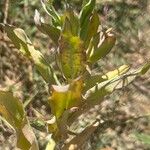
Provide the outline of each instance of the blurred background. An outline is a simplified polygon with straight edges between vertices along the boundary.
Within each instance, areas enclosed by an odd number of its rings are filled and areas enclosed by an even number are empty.
[[[98,127],[88,140],[83,145],[83,150],[137,150],[150,150],[150,145],[146,144],[140,138],[136,136],[139,133],[150,135],[150,74],[149,72],[144,76],[139,78],[127,87],[106,98],[104,102],[101,106],[97,106],[82,116],[81,117],[79,123],[75,125],[75,128],[79,130],[84,126],[88,125],[89,122],[98,116],[101,115],[106,123],[103,127]],[[106,72],[114,69],[123,64],[130,64],[134,69],[150,59],[150,0],[97,0],[96,8],[99,13],[102,25],[107,28],[112,27],[117,37],[117,42],[111,53],[105,58],[99,61],[95,67],[98,67],[98,72]],[[22,56],[9,40],[4,32],[0,28],[0,90],[9,90],[11,91],[24,102],[28,101],[32,101],[32,103],[28,105],[26,109],[29,117],[32,117],[32,109],[38,110],[44,117],[49,117],[50,109],[47,104],[48,92],[47,86],[43,80],[36,71],[31,61]],[[8,23],[24,29],[36,48],[40,50],[48,59],[53,59],[52,52],[53,45],[49,38],[38,31],[34,24],[34,12],[37,8],[46,19],[48,17],[41,6],[40,0],[0,0],[0,23]],[[0,148],[5,150],[14,149],[15,138],[12,130],[0,119]],[[70,0],[69,2],[78,12],[81,8],[82,0]],[[55,0],[54,3],[55,8],[59,11],[63,11],[63,2],[60,0]],[[44,147],[44,133],[36,131],[39,138],[41,149]],[[130,119],[134,116],[134,120]]]

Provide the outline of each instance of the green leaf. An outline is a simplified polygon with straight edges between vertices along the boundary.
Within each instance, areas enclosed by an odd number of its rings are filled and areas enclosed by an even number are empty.
[[[89,19],[86,19],[82,26],[81,28],[80,26],[80,34],[79,32],[80,37],[83,41],[87,38],[86,37],[88,30],[89,22],[90,16]]]
[[[61,19],[59,15],[56,11],[54,7],[53,7],[51,3],[48,2],[48,1],[44,3],[44,0],[41,0],[41,3],[44,9],[47,13],[49,15],[52,17],[53,25],[56,27],[61,27],[62,21],[61,23]]]
[[[150,61],[146,63],[142,69],[141,72],[142,75],[146,73],[150,68]]]
[[[71,23],[68,17],[65,17],[64,25],[62,29],[62,33],[63,33],[67,34],[71,36],[72,34],[72,30]]]
[[[93,37],[89,42],[89,43],[88,47],[86,51],[87,55],[87,60],[89,60],[89,58],[91,55],[91,53],[92,55],[94,51],[97,47],[100,41],[100,32],[96,33]]]
[[[85,23],[87,19],[88,20],[94,8],[96,0],[89,0],[83,7],[81,11],[80,12],[80,21],[81,29],[83,27],[84,21]]]
[[[93,55],[92,53],[89,59],[89,62],[94,63],[100,59],[106,56],[111,50],[115,44],[116,40],[115,36],[114,35],[109,33],[110,34],[105,34],[105,37],[103,38],[105,38],[101,44],[100,46],[95,49],[94,50]]]
[[[90,74],[86,75],[85,80],[84,92],[85,91],[86,91],[91,88],[98,83],[105,82],[103,81],[109,80],[121,75],[126,73],[130,68],[128,65],[123,65],[119,67],[119,68],[109,72],[104,75],[97,75],[91,76]]]
[[[92,16],[91,15],[90,23],[88,28],[87,39],[86,37],[86,42],[90,40],[95,34],[96,36],[96,34],[98,30],[98,28],[100,24],[100,22],[98,14],[95,10]]]
[[[91,23],[89,22],[90,18],[92,15],[92,13],[94,9],[95,4],[95,0],[89,0],[83,7],[81,11],[80,12],[79,19],[80,17],[80,38],[83,40],[85,40],[87,37],[88,30],[91,30],[89,29],[92,23],[92,20]]]
[[[150,145],[150,135],[142,133],[136,133],[134,134],[136,138],[145,144],[146,144]]]
[[[83,43],[80,39],[80,38],[76,36],[72,36],[68,34],[70,33],[64,33],[63,35],[62,33],[59,43],[59,58],[62,72],[67,79],[73,79],[79,76],[84,71],[85,67],[85,60],[86,62],[84,47],[83,48]]]
[[[100,24],[99,16],[98,15],[96,11],[94,11],[90,19],[88,20],[87,27],[82,28],[81,31],[81,38],[85,43],[84,44],[86,49],[88,47],[89,43],[93,36],[97,34],[98,28]]]
[[[35,13],[34,20],[37,27],[41,32],[49,36],[56,45],[57,47],[59,37],[60,35],[60,30],[57,28],[49,24],[44,23],[41,18],[39,13],[36,9]]]
[[[16,48],[20,50],[20,52],[33,61],[37,69],[41,75],[47,83],[55,83],[55,81],[54,76],[55,76],[51,67],[44,58],[44,57],[40,51],[36,50],[27,36],[24,31],[25,30],[19,29],[21,28],[16,28],[10,25],[6,24],[7,25],[3,25],[4,28],[8,36],[16,47]]]
[[[141,73],[143,70],[147,65],[148,64],[144,64],[143,66],[138,68],[138,69],[128,72],[127,73],[115,76],[113,78],[111,77],[110,79],[103,82],[98,83],[93,87],[88,90],[85,95],[85,98],[89,100],[88,101],[89,103],[93,103],[93,104],[97,103],[101,100],[103,100],[103,98],[107,95],[111,94],[114,91],[122,88],[126,86],[132,82],[137,76],[141,75]],[[106,79],[107,77],[106,75],[106,77],[104,76]],[[144,73],[146,73],[145,71]]]
[[[72,8],[68,8],[65,14],[64,15],[65,18],[68,18],[69,21],[71,34],[74,36],[77,36],[79,32],[79,20],[77,14],[72,10],[70,9]],[[67,26],[66,27],[67,29]]]
[[[72,82],[73,83],[63,86],[52,85],[52,94],[50,98],[49,97],[50,104],[52,111],[52,112],[56,117],[57,119],[61,117],[65,110],[70,109],[70,108],[79,106],[81,102],[81,96],[82,88],[83,84],[82,79],[79,79]]]
[[[100,41],[100,32],[96,33],[93,37],[93,42],[92,40],[93,44],[94,49],[96,49],[97,48]]]
[[[10,92],[0,91],[0,113],[5,120],[15,129],[17,136],[17,146],[23,150],[25,150],[29,149],[33,147],[36,149],[34,150],[38,150],[38,148],[35,136],[30,126],[26,117],[26,115],[24,111],[22,103],[20,102],[18,98],[14,97],[12,93]]]

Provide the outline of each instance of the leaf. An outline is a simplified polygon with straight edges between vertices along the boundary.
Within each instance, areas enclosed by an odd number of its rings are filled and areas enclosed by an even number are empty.
[[[100,24],[100,22],[98,14],[96,11],[94,11],[92,16],[91,17],[89,26],[87,35],[86,42],[90,40],[95,34],[96,36],[96,34],[98,30],[98,28]]]
[[[24,111],[22,103],[20,102],[18,98],[14,97],[12,93],[10,92],[0,91],[0,113],[5,120],[14,128],[17,134],[17,146],[23,150],[29,149],[33,147],[37,148],[34,150],[38,150],[37,142],[34,134],[30,126],[26,117],[26,115]]]
[[[80,12],[80,16],[79,14],[81,29],[83,27],[84,21],[85,23],[87,19],[88,20],[94,8],[96,0],[89,0],[88,3],[85,4]]]
[[[62,30],[62,34],[63,33],[67,34],[71,36],[72,34],[72,30],[71,23],[68,17],[65,17],[64,25]]]
[[[39,13],[36,9],[35,12],[34,20],[37,27],[41,32],[49,36],[56,45],[57,47],[59,37],[60,35],[60,30],[52,25],[44,23],[41,18]]]
[[[91,17],[88,21],[87,26],[86,28],[82,28],[81,33],[81,38],[85,43],[84,44],[86,49],[88,47],[89,43],[93,36],[97,34],[98,28],[100,24],[99,16],[98,15],[96,11],[94,11]]]
[[[150,145],[150,135],[142,133],[136,133],[134,134],[136,138],[145,144]]]
[[[98,48],[97,47],[100,41],[100,32],[97,32],[92,38],[89,42],[89,44],[87,50],[86,49],[87,60],[89,60],[89,58],[91,55],[92,53],[93,55],[94,50]]]
[[[90,59],[89,57],[89,62],[94,63],[100,59],[106,56],[111,50],[115,44],[116,40],[115,36],[112,34],[107,34],[106,36],[105,34],[105,39],[103,41],[100,46],[95,49],[94,50],[93,55],[92,53]]]
[[[52,109],[52,113],[56,116],[57,119],[61,117],[64,111],[73,107],[76,107],[80,105],[81,101],[81,95],[83,83],[82,84],[82,79],[78,79],[78,80],[73,81],[73,83],[63,86],[59,86],[55,85],[52,86],[52,95],[49,99],[51,108]]]
[[[84,41],[87,37],[88,30],[91,30],[89,29],[91,25],[91,24],[94,25],[94,23],[92,23],[92,20],[95,22],[93,18],[91,21],[90,18],[92,15],[92,13],[94,9],[95,4],[95,0],[89,0],[83,7],[81,11],[80,12],[79,19],[80,17],[80,38]]]
[[[102,77],[104,80],[108,80],[113,78],[117,76],[119,76],[127,72],[127,70],[128,72],[130,68],[129,65],[123,65],[119,67],[119,68],[109,72],[102,76]]]
[[[24,31],[25,30],[19,29],[21,28],[16,28],[12,26],[7,24],[5,26],[3,23],[3,26],[8,36],[16,47],[16,48],[20,50],[20,52],[28,58],[32,59],[37,69],[43,78],[47,83],[55,83],[54,74],[51,67],[44,58],[44,57],[40,51],[36,50],[27,36]]]
[[[100,32],[96,33],[93,37],[93,45],[94,49],[96,49],[100,41]]]
[[[78,36],[79,28],[79,20],[77,14],[70,8],[69,7],[64,15],[65,18],[68,18],[69,21],[71,34],[74,36]],[[66,28],[67,30],[67,27]]]
[[[144,66],[141,71],[141,75],[145,74],[150,68],[150,61],[148,62],[144,65]]]
[[[89,24],[90,16],[89,19],[86,19],[82,26],[81,28],[80,26],[80,33],[79,31],[80,38],[84,41],[86,38],[89,26],[90,22]]]
[[[85,82],[84,91],[86,91],[91,88],[98,83],[105,82],[103,81],[109,80],[116,77],[126,73],[130,68],[128,65],[123,65],[119,67],[119,68],[109,72],[104,75],[97,75],[91,76],[90,74],[85,77]]]
[[[67,94],[69,89],[69,85],[63,86],[59,86],[53,85],[51,91],[52,89],[52,95],[49,100],[50,100],[50,104],[52,112],[56,117],[57,118],[58,118],[62,115],[66,108],[66,104],[67,96],[68,96]]]
[[[56,27],[61,27],[61,23],[62,25],[61,20],[61,19],[59,15],[56,11],[54,7],[53,7],[51,3],[47,2],[44,3],[44,0],[41,0],[42,7],[43,7],[47,14],[51,16],[52,17],[53,25]]]
[[[111,94],[114,91],[120,89],[126,86],[132,82],[137,76],[141,75],[141,73],[143,70],[147,65],[147,63],[145,64],[141,67],[140,67],[137,69],[126,73],[121,75],[118,75],[103,82],[98,83],[93,87],[87,91],[84,97],[89,100],[88,101],[89,103],[93,103],[94,104],[99,102],[99,100],[103,100],[104,96]],[[148,70],[145,72],[144,72],[145,74]]]
[[[60,39],[59,46],[59,56],[60,64],[62,72],[67,79],[73,79],[79,76],[84,71],[85,67],[85,60],[86,62],[84,47],[83,48],[83,43],[80,39],[80,38],[76,36],[72,36],[66,33],[67,34],[62,34]]]

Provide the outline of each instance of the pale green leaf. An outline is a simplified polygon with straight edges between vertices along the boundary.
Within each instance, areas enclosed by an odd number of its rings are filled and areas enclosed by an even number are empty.
[[[85,82],[84,91],[86,91],[91,88],[98,83],[100,83],[104,81],[109,80],[121,75],[126,73],[130,68],[128,65],[123,65],[119,67],[119,68],[109,72],[103,75],[94,75],[92,76],[89,74],[85,76]]]
[[[126,86],[132,82],[136,77],[141,75],[141,73],[143,70],[147,65],[147,63],[145,64],[141,67],[138,68],[138,69],[128,72],[124,74],[115,76],[112,78],[110,78],[110,79],[103,82],[98,83],[93,87],[88,90],[85,95],[85,98],[88,99],[89,103],[96,103],[103,99],[105,96],[110,94],[114,91],[122,88]],[[144,73],[145,73],[149,70],[147,69]]]
[[[15,129],[17,136],[17,147],[21,148],[22,150],[26,150],[31,148],[34,147],[35,147],[35,150],[38,150],[37,142],[34,134],[30,126],[26,117],[26,115],[24,111],[22,103],[20,102],[18,98],[14,97],[12,93],[10,92],[0,91],[0,113],[5,120]]]
[[[4,28],[8,36],[16,47],[16,48],[20,50],[20,52],[24,54],[27,57],[31,59],[34,63],[37,69],[41,75],[47,83],[55,83],[54,76],[55,76],[50,65],[48,63],[44,58],[44,57],[40,51],[36,50],[27,36],[24,31],[25,30],[19,29],[21,28],[16,28],[10,25],[6,24],[7,25],[3,25]]]

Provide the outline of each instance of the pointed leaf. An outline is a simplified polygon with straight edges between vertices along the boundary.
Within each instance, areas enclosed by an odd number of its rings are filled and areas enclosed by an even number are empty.
[[[88,21],[87,25],[89,25],[85,28],[86,27],[82,28],[84,30],[81,30],[81,39],[86,42],[84,44],[85,46],[85,48],[87,48],[89,44],[89,43],[93,36],[97,34],[98,28],[100,24],[99,16],[98,15],[96,11],[95,10],[91,17]]]
[[[66,18],[68,18],[68,19],[70,23],[70,27],[72,35],[77,36],[79,31],[79,20],[77,15],[73,10],[72,11],[70,7],[69,10],[68,8],[65,14]]]
[[[96,34],[98,30],[98,28],[100,24],[100,22],[98,14],[96,11],[94,11],[92,16],[91,17],[89,26],[88,30],[87,37],[86,41],[90,41],[88,40],[91,39],[95,34],[96,36]]]
[[[5,120],[14,128],[17,134],[17,146],[23,150],[29,149],[33,147],[35,147],[35,150],[38,150],[38,148],[35,136],[30,126],[26,117],[26,115],[24,111],[22,103],[20,102],[18,98],[14,97],[12,93],[10,92],[0,91],[0,113]]]
[[[80,12],[79,19],[80,17],[80,38],[83,40],[87,39],[86,38],[89,26],[90,23],[89,22],[91,16],[94,9],[95,3],[96,0],[90,0],[86,3],[85,4]]]
[[[150,61],[146,63],[142,69],[141,72],[142,75],[146,73],[150,68]]]
[[[86,91],[91,88],[98,83],[102,83],[101,82],[115,78],[118,76],[119,76],[126,73],[128,70],[129,72],[130,67],[127,65],[123,65],[119,67],[119,68],[109,72],[104,75],[97,75],[91,76],[90,74],[85,78],[85,82],[84,91]]]
[[[89,62],[94,63],[100,59],[106,56],[111,50],[115,44],[116,40],[115,36],[112,34],[107,34],[106,36],[105,34],[105,39],[103,41],[100,46],[95,49],[94,50],[94,51],[90,58],[89,57]]]
[[[81,27],[82,27],[86,19],[87,20],[88,20],[94,8],[96,0],[89,0],[83,7],[80,13],[80,23]]]
[[[64,25],[62,30],[62,34],[63,33],[67,34],[71,36],[72,34],[72,30],[71,23],[68,17],[65,17]]]
[[[53,74],[52,69],[51,67],[44,58],[44,57],[40,51],[36,50],[29,39],[25,33],[23,29],[12,27],[14,26],[9,25],[5,24],[7,25],[3,25],[4,28],[8,36],[16,47],[18,49],[27,57],[33,60],[34,63],[37,69],[41,75],[47,83],[55,83],[54,76],[54,72]]]
[[[41,18],[39,13],[36,9],[35,13],[34,20],[37,27],[41,32],[49,36],[56,45],[58,44],[58,40],[60,35],[60,30],[57,28],[49,24],[44,23]]]
[[[115,90],[120,89],[126,86],[132,82],[137,76],[141,75],[141,74],[143,70],[147,65],[147,63],[145,64],[141,67],[140,67],[136,70],[134,70],[125,74],[121,75],[115,77],[110,79],[111,80],[107,80],[103,82],[98,83],[93,87],[86,92],[85,97],[88,99],[89,103],[96,103],[100,101],[98,100],[103,100],[104,96],[105,96],[112,93]],[[149,70],[147,69],[144,73],[145,73]]]

